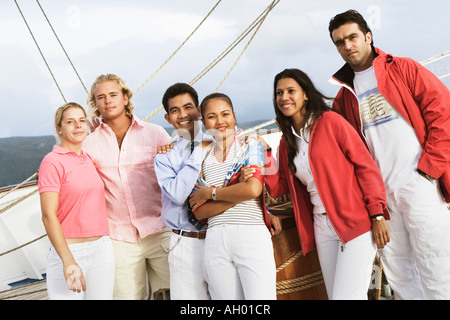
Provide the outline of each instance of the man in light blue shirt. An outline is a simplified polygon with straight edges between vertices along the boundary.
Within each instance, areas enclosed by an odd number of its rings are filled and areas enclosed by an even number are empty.
[[[170,246],[169,259],[171,300],[205,300],[210,299],[203,263],[203,250],[206,233],[206,225],[196,219],[190,209],[188,200],[200,173],[203,160],[206,152],[204,140],[213,140],[201,131],[200,114],[197,92],[190,86],[183,83],[177,83],[168,88],[163,97],[163,105],[166,111],[165,118],[176,130],[178,137],[173,149],[169,152],[156,155],[155,160],[155,171],[162,193],[162,207],[161,220],[169,228],[173,230]]]

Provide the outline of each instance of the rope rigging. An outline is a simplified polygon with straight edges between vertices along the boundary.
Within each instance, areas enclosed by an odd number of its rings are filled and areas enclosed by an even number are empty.
[[[269,13],[279,1],[274,0],[265,11],[266,12],[263,17],[258,20],[261,22],[259,22],[255,31],[250,39],[233,65],[229,71],[216,89],[215,92],[217,92],[229,75],[245,52],[259,30],[264,21]]]
[[[271,4],[242,32],[240,36],[236,39],[215,59],[194,78],[190,83],[192,85],[198,81],[216,65],[243,40],[252,30],[257,28],[235,62],[219,85],[216,90],[217,91],[229,75],[245,52],[255,36],[268,14],[280,0],[273,0]],[[153,73],[151,77],[138,88],[135,93],[136,93],[141,89],[156,75],[193,35],[221,2],[221,0],[219,0],[200,23],[164,63]],[[45,63],[65,103],[67,102],[50,67],[47,62],[31,30],[16,0],[14,0],[21,15]],[[86,92],[87,90],[77,71],[55,31],[44,10],[38,0],[36,0],[42,12],[72,67]],[[7,205],[0,210],[0,214],[1,214],[38,192],[37,187],[24,196],[18,198]],[[38,238],[30,241],[6,252],[0,254],[2,256],[8,253],[13,252],[25,246],[43,238],[48,235],[44,234]],[[11,193],[36,176],[34,173],[32,176],[11,190],[1,196],[0,199]],[[150,115],[143,120],[146,121],[163,108],[161,106]]]
[[[66,56],[69,62],[77,76],[87,94],[88,92],[81,78],[72,62],[65,49],[55,31],[51,23],[47,17],[47,16],[38,0],[36,0],[37,3],[40,8],[50,27],[57,40]]]
[[[139,91],[157,74],[173,57],[184,45],[192,36],[206,20],[210,15],[216,8],[222,0],[219,0],[204,18],[190,34],[180,45],[154,73],[133,93],[135,94]]]
[[[262,17],[270,11],[280,0],[274,1],[254,20],[235,40],[223,51],[206,67],[195,77],[191,81],[189,84],[192,85],[196,83],[199,80],[216,65],[227,55],[255,28],[261,21]]]
[[[450,55],[450,50],[444,52],[433,57],[427,59],[421,62],[420,63],[424,66],[425,66],[430,63],[441,59],[446,57],[446,56]]]
[[[448,57],[449,55],[450,57],[450,50],[449,50],[447,51],[446,51],[433,57],[427,59],[421,62],[420,63],[428,68],[432,71],[433,71],[431,66],[431,70],[429,67],[426,66],[428,65],[435,62]],[[443,79],[450,76],[449,67],[449,63],[447,59],[446,61],[446,71],[447,73],[439,75],[438,74],[437,72],[434,72],[438,78],[439,79],[442,81],[442,79]]]
[[[196,76],[188,84],[192,86],[197,82],[207,73],[212,69],[227,55],[257,26],[259,26],[248,43],[230,70],[227,75],[222,81],[220,85],[216,88],[216,92],[223,83],[226,78],[240,59],[255,35],[267,15],[280,0],[274,0],[245,30],[224,50],[207,66]],[[142,120],[147,121],[163,109],[163,105],[161,105]]]
[[[14,0],[15,3],[31,35],[36,46],[40,53],[40,54],[44,61],[56,85],[65,103],[67,103],[66,99],[63,94],[55,77],[42,52],[39,45],[36,40],[32,31],[27,21],[22,12],[18,3],[17,4],[17,0]]]
[[[214,60],[195,77],[189,84],[192,85],[198,81],[216,65],[242,41],[256,26],[257,28],[251,38],[229,71],[216,89],[215,92],[220,88],[246,50],[264,21],[268,14],[280,0],[274,0],[252,23],[245,31]],[[190,34],[166,60],[135,92],[136,93],[142,89],[175,55],[179,51],[206,20],[217,7],[220,4],[221,0],[219,0],[202,20]],[[39,7],[64,53],[85,91],[88,92],[80,76],[66,51],[46,13],[38,0],[36,0]],[[14,0],[42,57],[60,93],[65,103],[68,103],[61,89],[34,36],[16,0]],[[163,106],[162,105],[143,120],[146,121],[162,110]]]

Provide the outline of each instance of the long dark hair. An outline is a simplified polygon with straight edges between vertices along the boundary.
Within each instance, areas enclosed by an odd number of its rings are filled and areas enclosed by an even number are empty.
[[[288,166],[292,173],[296,174],[296,168],[293,161],[299,150],[296,141],[295,137],[292,131],[292,121],[290,117],[284,116],[277,106],[277,96],[276,94],[278,81],[285,78],[290,78],[296,81],[305,93],[308,100],[302,111],[305,115],[305,119],[309,119],[304,123],[304,128],[309,125],[313,126],[319,117],[326,111],[333,110],[326,104],[326,99],[329,99],[316,89],[314,85],[306,73],[298,69],[285,69],[285,70],[276,75],[274,81],[273,102],[277,123],[283,134],[283,138],[288,145]]]

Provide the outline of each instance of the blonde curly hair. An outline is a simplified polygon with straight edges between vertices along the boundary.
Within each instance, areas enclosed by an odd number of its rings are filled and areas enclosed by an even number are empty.
[[[91,116],[101,117],[101,115],[96,106],[95,89],[97,84],[112,80],[117,82],[122,89],[122,93],[128,97],[128,104],[125,106],[126,114],[129,118],[132,118],[132,110],[135,108],[131,100],[133,93],[126,83],[118,76],[114,74],[107,74],[105,75],[100,75],[94,82],[91,87],[90,93],[88,94],[87,103],[89,107],[89,112]]]

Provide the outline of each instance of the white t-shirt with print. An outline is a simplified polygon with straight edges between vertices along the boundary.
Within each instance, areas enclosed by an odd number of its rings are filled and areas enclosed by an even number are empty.
[[[379,168],[385,184],[387,192],[392,191],[400,187],[414,175],[416,170],[419,158],[422,152],[421,147],[414,130],[388,101],[380,93],[377,88],[377,81],[373,66],[361,72],[355,72],[354,86],[359,102],[360,114],[363,133],[365,137],[371,154],[376,163]]]

